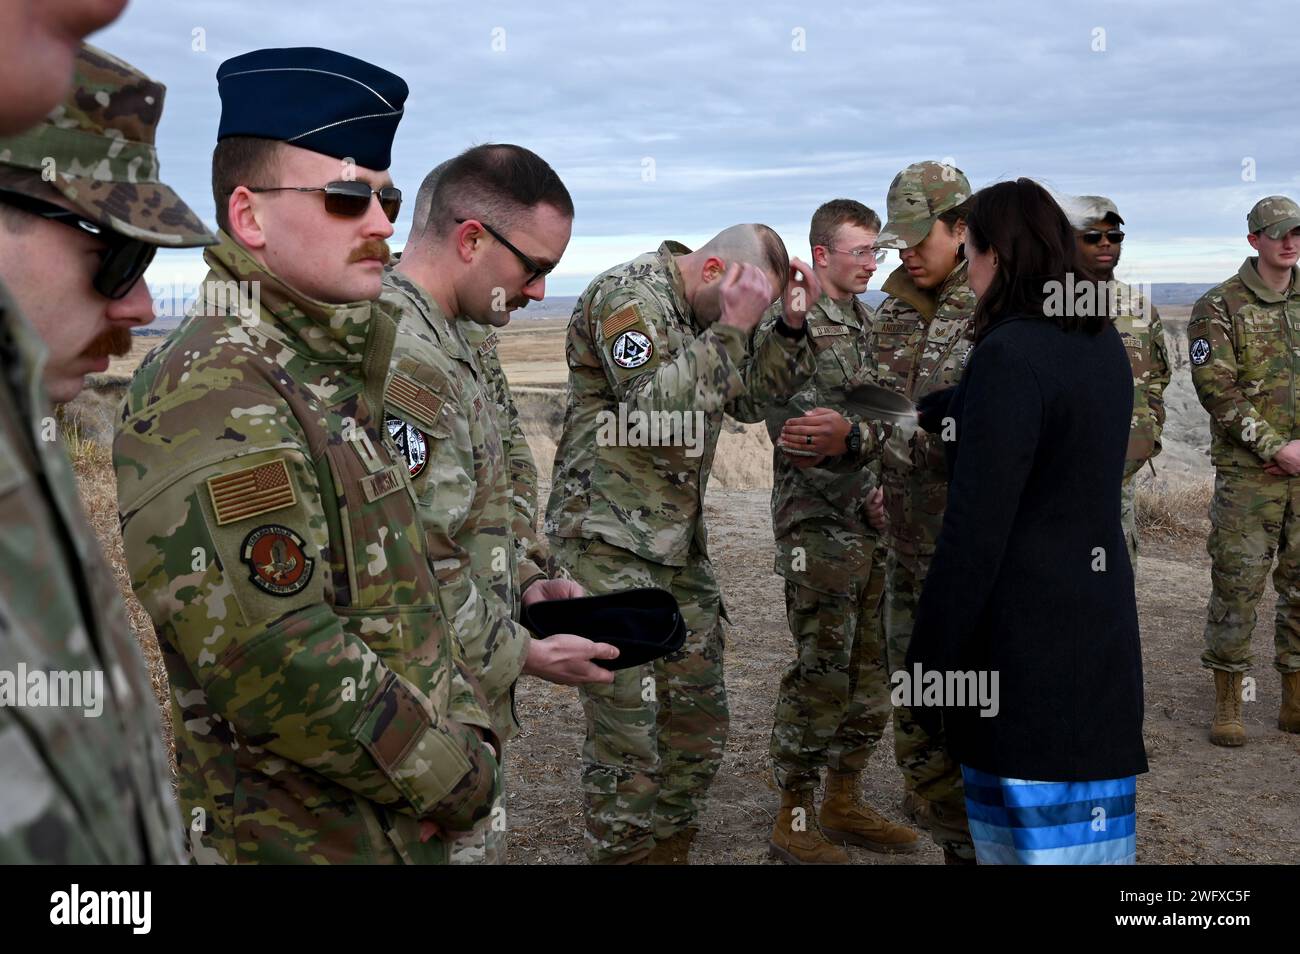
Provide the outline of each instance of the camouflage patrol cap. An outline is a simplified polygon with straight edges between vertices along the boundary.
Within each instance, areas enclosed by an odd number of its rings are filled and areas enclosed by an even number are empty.
[[[900,249],[914,247],[926,239],[939,215],[960,205],[970,197],[971,191],[966,175],[953,166],[931,160],[909,165],[894,178],[887,195],[888,220],[876,243],[877,247]]]
[[[1294,201],[1284,196],[1276,195],[1263,198],[1253,207],[1248,215],[1248,231],[1253,234],[1263,230],[1271,239],[1280,239],[1288,232],[1300,226],[1300,209]]]
[[[1077,230],[1085,230],[1097,222],[1112,220],[1117,224],[1124,225],[1124,220],[1119,213],[1116,205],[1110,198],[1098,195],[1080,195],[1061,199],[1059,203],[1069,219],[1072,226]]]
[[[0,164],[33,170],[60,192],[78,212],[121,235],[158,246],[185,247],[213,244],[218,240],[171,188],[158,180],[159,165],[153,139],[162,111],[165,89],[128,64],[88,44],[83,44],[76,58],[72,93],[40,125],[18,136],[0,137]]]

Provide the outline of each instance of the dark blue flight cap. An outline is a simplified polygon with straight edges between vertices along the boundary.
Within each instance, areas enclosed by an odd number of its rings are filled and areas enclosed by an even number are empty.
[[[357,165],[379,171],[391,166],[391,146],[409,90],[406,82],[394,74],[359,59],[333,51],[311,47],[258,50],[229,59],[218,68],[217,77],[222,110],[217,140],[236,135],[277,140],[337,158],[352,158]]]

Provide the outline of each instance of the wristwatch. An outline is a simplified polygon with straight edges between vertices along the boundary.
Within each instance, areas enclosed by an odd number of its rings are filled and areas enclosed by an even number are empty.
[[[855,421],[851,426],[846,439],[847,452],[856,456],[860,451],[862,442],[860,425]]]

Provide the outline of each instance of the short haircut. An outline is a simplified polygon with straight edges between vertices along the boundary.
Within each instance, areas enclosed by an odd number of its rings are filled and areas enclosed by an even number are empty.
[[[856,200],[840,198],[831,200],[823,204],[814,212],[811,223],[809,237],[810,248],[820,246],[829,246],[839,228],[845,225],[857,226],[871,231],[880,232],[881,220],[877,213]]]
[[[19,192],[32,197],[54,202],[62,198],[61,194],[35,170],[9,165],[0,165],[0,189]],[[0,223],[12,234],[26,234],[34,224],[34,219],[29,213],[0,202]]]
[[[569,192],[551,166],[531,150],[512,144],[483,144],[469,149],[437,167],[426,177],[418,195],[410,241],[419,241],[428,236],[446,235],[453,229],[457,218],[476,218],[502,232],[514,227],[538,205],[550,205],[563,216],[573,218],[574,208]]]
[[[229,233],[228,202],[231,193],[239,186],[274,186],[280,144],[279,140],[242,136],[232,136],[218,141],[213,153],[212,166],[212,187],[216,210],[216,220],[220,229]]]
[[[751,223],[731,226],[716,235],[696,251],[709,256],[715,256],[729,265],[733,263],[745,263],[764,269],[772,275],[779,288],[784,288],[790,269],[788,252],[781,237],[769,226]]]

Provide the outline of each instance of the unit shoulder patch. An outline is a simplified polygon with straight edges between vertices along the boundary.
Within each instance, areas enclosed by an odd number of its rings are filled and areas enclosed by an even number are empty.
[[[251,582],[260,589],[275,596],[289,596],[299,592],[306,587],[313,574],[314,560],[307,557],[303,538],[290,528],[277,524],[269,524],[255,528],[245,537],[241,550],[241,559],[249,568]]]
[[[653,345],[648,336],[639,331],[630,330],[624,332],[615,340],[610,352],[612,360],[620,367],[626,369],[634,369],[645,365],[651,358],[654,352]]]

